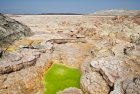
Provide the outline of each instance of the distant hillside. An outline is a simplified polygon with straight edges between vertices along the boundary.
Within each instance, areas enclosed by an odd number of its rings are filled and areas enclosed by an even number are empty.
[[[126,15],[131,16],[140,15],[140,10],[122,10],[113,9],[109,10],[106,10],[98,11],[92,14],[89,15],[96,15],[109,16],[114,16],[121,15],[119,16],[123,15]]]
[[[39,15],[81,15],[83,14],[73,13],[43,13],[41,14]]]
[[[84,14],[72,13],[43,13],[37,14],[33,14],[27,13],[29,14],[25,13],[27,14],[22,13],[24,14],[12,14],[15,15],[82,15]]]

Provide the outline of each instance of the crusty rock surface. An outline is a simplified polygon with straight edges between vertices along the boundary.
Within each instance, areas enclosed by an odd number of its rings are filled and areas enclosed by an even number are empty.
[[[125,79],[119,79],[119,80],[115,82],[114,89],[110,94],[140,94],[140,75],[134,75],[136,76],[131,76]]]
[[[84,92],[86,94],[108,94],[110,90],[110,89],[107,83],[103,78],[98,72],[90,72],[92,73],[87,73],[82,75],[81,79],[80,83],[81,81],[81,88]]]
[[[101,50],[97,52],[95,51],[97,50],[91,50],[96,54],[90,62],[83,63],[81,66],[81,71],[85,77],[86,78],[88,78],[88,74],[96,72],[101,75],[101,76],[106,83],[110,89],[111,91],[114,85],[113,84],[121,85],[117,81],[121,79],[124,79],[124,81],[127,81],[127,78],[132,77],[130,76],[140,75],[140,65],[139,67],[140,61],[140,57],[139,52],[140,54],[139,45],[132,44],[127,42],[126,43],[122,42],[124,44],[121,44],[121,42],[119,42],[112,47],[108,46],[106,46]],[[89,87],[90,88],[97,86],[93,84],[92,86],[89,85],[88,84],[85,79],[85,81],[81,80],[81,85],[83,90],[85,90],[84,89],[88,91],[90,90],[87,90],[88,85]],[[118,89],[113,92],[116,92],[111,94],[126,94],[122,92],[124,92],[128,90],[129,92],[129,90],[127,87],[125,91],[121,91],[123,90],[123,87],[119,87],[115,85],[117,88]],[[95,82],[93,83],[98,83],[98,80],[91,80]],[[139,87],[135,87],[136,90],[140,88]],[[97,77],[97,74],[94,74],[95,77]],[[89,94],[95,94],[93,93],[86,93]],[[82,85],[85,84],[84,88]],[[97,89],[95,90],[99,90],[101,89]],[[119,92],[121,93],[116,93]],[[101,93],[96,93],[99,94]],[[132,93],[127,93],[130,94]],[[138,94],[140,93],[135,93]],[[105,87],[104,85],[103,87]]]
[[[81,90],[77,88],[71,87],[69,88],[67,88],[62,91],[61,91],[56,94],[83,94]]]
[[[92,66],[97,69],[102,69],[104,72],[108,77],[110,81],[114,83],[117,79],[119,79],[123,77],[127,77],[128,75],[140,73],[140,66],[138,64],[140,63],[138,62],[134,59],[127,59],[126,57],[126,59],[122,57],[118,58],[114,57],[107,57],[105,58],[99,58],[98,60],[94,60],[91,62],[91,66]]]
[[[13,53],[6,53],[2,59],[0,61],[0,74],[5,74],[21,70],[21,69],[26,68],[30,66],[31,66],[35,65],[38,58],[39,58],[41,54],[42,53],[36,50],[28,49],[20,49]]]
[[[97,77],[99,73],[102,78],[104,78],[101,80],[105,81],[109,89],[108,94],[112,91],[113,91],[112,94],[131,94],[132,92],[138,92],[134,90],[139,90],[139,87],[135,86],[134,88],[136,89],[132,90],[132,91],[129,89],[121,86],[118,85],[122,84],[117,82],[121,79],[123,79],[123,81],[127,83],[127,78],[130,78],[133,74],[133,76],[140,75],[140,51],[139,46],[140,48],[139,41],[140,43],[139,37],[140,39],[139,30],[139,25],[134,24],[134,23],[128,25],[129,20],[127,23],[126,19],[131,19],[129,18],[124,18],[118,17],[116,19],[117,20],[112,22],[113,26],[109,21],[106,23],[102,24],[101,29],[99,29],[99,31],[97,27],[98,33],[98,36],[100,36],[100,39],[93,41],[95,45],[91,51],[91,55],[93,56],[91,61],[87,61],[82,64],[81,65],[81,71],[85,78],[88,78],[88,75],[96,72],[97,74],[92,75],[96,77]],[[98,83],[98,80],[96,80],[92,79],[90,82],[94,81],[92,82],[95,84],[93,84],[90,86],[86,81],[81,79],[80,84],[81,82],[82,89],[88,94],[95,94],[87,91],[94,90],[93,87],[95,88],[96,87],[95,83],[97,83]],[[96,88],[97,91],[101,90],[100,88]],[[117,87],[117,89],[113,89],[113,87]],[[125,24],[124,28],[122,24],[123,23]],[[134,26],[135,30],[131,28]],[[95,36],[92,37],[96,38]],[[104,85],[102,88],[105,87]],[[116,18],[112,19],[114,20]],[[134,25],[132,26],[131,26],[132,24]],[[90,89],[90,90],[87,89],[91,88]],[[123,90],[125,88],[124,92]],[[130,91],[131,93],[128,93]],[[99,94],[101,93],[96,93]],[[140,93],[135,93],[138,94]]]
[[[7,53],[4,54],[4,56],[0,62],[1,63],[0,68],[0,94],[26,94],[24,93],[31,94],[35,94],[38,90],[43,88],[43,84],[40,82],[41,80],[42,75],[46,67],[46,64],[41,65],[43,64],[41,63],[47,63],[49,59],[48,59],[50,55],[49,53],[44,54],[45,51],[44,50],[32,49],[21,49],[13,52]],[[42,60],[43,57],[43,62]]]

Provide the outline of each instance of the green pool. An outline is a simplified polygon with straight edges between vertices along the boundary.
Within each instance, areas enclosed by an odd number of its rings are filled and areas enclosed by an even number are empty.
[[[55,93],[61,90],[65,90],[63,89],[70,87],[75,87],[79,88],[80,86],[80,73],[79,69],[68,67],[62,64],[60,64],[54,63],[45,74],[44,79],[45,87],[44,94],[57,94]]]

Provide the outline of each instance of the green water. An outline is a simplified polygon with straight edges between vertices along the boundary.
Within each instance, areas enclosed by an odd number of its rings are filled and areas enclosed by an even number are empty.
[[[80,86],[80,73],[79,69],[68,67],[64,65],[60,64],[53,64],[50,69],[46,72],[44,77],[45,81],[44,84],[45,82],[45,87],[44,94],[57,94],[55,93],[61,90],[65,90],[63,89],[70,87],[75,87],[79,88]]]

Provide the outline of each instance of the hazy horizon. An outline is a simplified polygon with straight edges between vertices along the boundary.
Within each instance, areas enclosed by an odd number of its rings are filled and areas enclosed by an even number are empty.
[[[0,0],[0,13],[9,13],[26,14],[30,13],[29,14],[52,13],[76,13],[81,14],[88,13],[92,13],[96,11],[112,9],[117,9],[134,10],[140,10],[140,0],[116,0],[118,1],[110,0],[69,0],[71,1],[65,0],[43,0],[39,1],[31,0]]]

